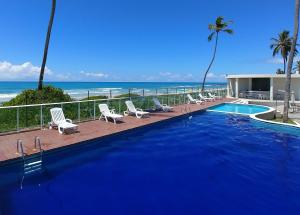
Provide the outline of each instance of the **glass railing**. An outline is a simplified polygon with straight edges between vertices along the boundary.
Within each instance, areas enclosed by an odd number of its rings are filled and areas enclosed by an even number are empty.
[[[125,103],[126,100],[132,100],[136,107],[148,110],[154,109],[153,97],[158,98],[161,103],[173,106],[179,105],[187,103],[187,98],[186,94],[191,94],[194,98],[198,98],[199,89],[193,88],[171,88],[167,89],[160,89],[149,95],[143,90],[130,90],[129,94],[125,97],[90,100],[85,100],[68,102],[37,104],[13,106],[0,106],[0,135],[9,132],[18,132],[26,130],[49,128],[48,127],[51,120],[50,109],[54,107],[60,107],[62,108],[66,118],[70,118],[75,122],[80,122],[84,121],[95,120],[99,118],[100,114],[98,106],[100,103],[107,103],[110,109],[115,109],[116,113],[122,114],[127,109]],[[226,97],[226,89],[222,88],[218,89],[209,89],[204,92],[205,96],[209,92],[222,97]]]

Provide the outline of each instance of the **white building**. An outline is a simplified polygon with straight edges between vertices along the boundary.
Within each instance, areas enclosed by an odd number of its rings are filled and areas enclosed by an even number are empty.
[[[285,80],[286,76],[283,74],[251,74],[247,75],[226,75],[227,81],[227,96],[230,97],[238,98],[257,99],[274,101],[275,100],[282,100],[283,98],[285,86]],[[300,101],[300,74],[292,74],[291,89],[295,96],[295,101]]]

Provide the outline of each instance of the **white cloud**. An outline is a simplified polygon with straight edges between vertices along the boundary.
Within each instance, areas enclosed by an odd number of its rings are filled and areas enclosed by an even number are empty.
[[[201,81],[202,79],[201,74],[196,74],[181,72],[182,73],[165,72],[161,72],[157,74],[145,75],[141,75],[142,80],[135,78],[127,77],[123,75],[111,74],[100,72],[87,72],[83,70],[79,72],[61,72],[53,71],[46,67],[45,72],[45,81],[94,81],[101,80],[106,81],[109,76],[109,80],[126,81],[164,81]],[[7,61],[0,61],[0,81],[37,81],[39,76],[40,71],[40,67],[34,65],[30,62],[26,62],[21,64],[14,64]],[[224,75],[221,75],[210,72],[207,76],[209,80],[224,80]]]
[[[181,74],[169,72],[161,72],[160,71],[159,76],[157,76],[156,80],[163,81],[195,81],[194,79],[194,75],[190,73],[185,74]],[[153,80],[154,79],[151,75],[151,79]]]
[[[159,75],[162,76],[166,77],[174,75],[170,72],[160,72]]]
[[[281,58],[271,58],[273,59],[269,59],[268,58],[267,63],[272,64],[283,64],[283,59]]]
[[[147,81],[157,81],[157,77],[155,76],[147,76],[143,75],[142,78]]]
[[[217,76],[213,73],[211,72],[207,74],[207,78],[216,78]]]
[[[107,78],[108,76],[108,74],[102,73],[95,73],[82,71],[81,70],[80,74],[86,77],[102,78]]]
[[[216,74],[212,72],[209,72],[207,75],[207,79],[210,81],[224,81],[226,76],[225,74]]]
[[[30,62],[26,62],[21,64],[14,64],[10,62],[6,61],[0,61],[0,80],[3,81],[37,81],[39,77],[40,71],[40,67],[34,65]],[[45,81],[74,81],[79,80],[77,81],[83,80],[90,81],[90,80],[107,78],[108,74],[103,73],[99,73],[87,72],[83,71],[79,72],[80,76],[76,75],[73,74],[75,73],[58,73],[54,72],[48,68],[46,66],[45,71]]]
[[[73,80],[71,74],[69,73],[65,74],[55,74],[55,78],[54,76],[55,81],[65,81],[70,80],[68,81]]]
[[[13,64],[9,62],[5,61],[0,61],[0,80],[31,80],[39,78],[40,68],[41,67],[35,66],[30,62],[26,62],[22,64]],[[53,75],[52,71],[46,67],[45,70],[45,74],[48,75]]]

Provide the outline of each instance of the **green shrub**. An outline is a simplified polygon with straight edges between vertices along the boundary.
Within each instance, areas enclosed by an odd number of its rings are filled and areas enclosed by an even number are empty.
[[[51,86],[44,86],[42,90],[40,91],[36,89],[33,89],[25,90],[14,98],[7,102],[3,102],[3,106],[11,106],[18,105],[33,104],[50,103],[63,102],[67,102],[72,101],[72,99],[69,95],[64,93],[62,89],[53,87]]]
[[[99,96],[92,96],[81,99],[82,101],[89,100],[97,100],[104,99],[108,99],[108,97],[106,96],[101,95]]]
[[[123,94],[113,97],[116,98],[124,98],[129,97],[129,96],[128,92],[127,94]],[[130,92],[130,97],[139,97],[140,95],[139,94],[131,93]]]

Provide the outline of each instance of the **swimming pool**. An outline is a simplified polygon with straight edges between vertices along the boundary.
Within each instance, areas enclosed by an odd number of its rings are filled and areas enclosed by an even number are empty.
[[[209,111],[222,112],[230,113],[243,114],[247,115],[261,113],[269,110],[271,109],[265,106],[257,105],[233,104],[231,103],[224,103],[210,108],[208,109]]]
[[[120,135],[100,140],[74,147],[70,150],[63,150],[52,153],[44,157],[44,171],[41,175],[25,178],[23,190],[20,190],[20,165],[8,166],[0,169],[0,214],[55,214],[198,214],[300,214],[300,197],[300,134],[298,129],[262,123],[240,115],[230,115],[212,112],[202,112],[194,115],[190,121],[187,116],[181,118],[143,128]]]

